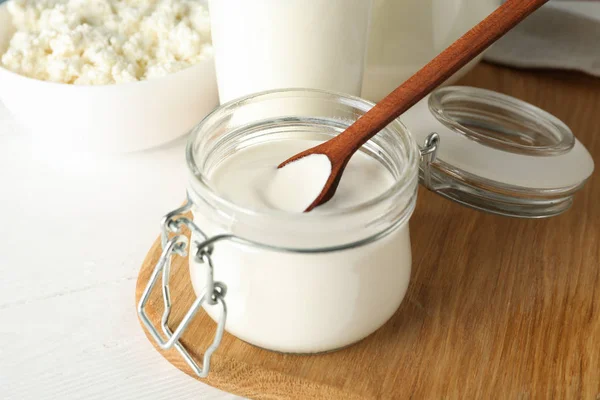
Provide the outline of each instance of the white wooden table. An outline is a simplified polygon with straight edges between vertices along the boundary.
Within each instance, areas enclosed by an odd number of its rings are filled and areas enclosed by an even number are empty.
[[[62,157],[51,151],[36,148],[35,143],[12,119],[0,102],[0,399],[186,399],[221,400],[235,397],[198,382],[177,370],[158,354],[144,336],[135,314],[134,291],[138,268],[146,252],[158,234],[160,217],[167,211],[180,204],[185,195],[184,141],[180,140],[157,150],[109,159]]]

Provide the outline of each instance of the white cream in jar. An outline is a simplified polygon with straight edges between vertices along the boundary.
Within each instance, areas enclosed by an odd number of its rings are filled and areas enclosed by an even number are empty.
[[[245,149],[224,160],[210,176],[210,181],[217,193],[234,203],[256,211],[301,213],[308,207],[321,191],[331,172],[331,164],[327,156],[320,154],[309,156],[290,164],[281,169],[276,168],[282,161],[309,148],[316,146],[321,142],[299,139],[289,139],[270,142]],[[312,211],[317,214],[332,210],[343,210],[375,198],[390,188],[393,183],[393,176],[383,165],[364,153],[359,152],[349,161],[335,196],[331,200]],[[299,218],[296,214],[289,218]]]
[[[215,280],[226,284],[227,320],[225,330],[243,340],[270,350],[294,353],[317,353],[345,347],[369,335],[385,323],[397,310],[408,288],[411,270],[411,255],[408,220],[413,211],[416,194],[418,149],[399,121],[395,123],[351,159],[335,196],[331,201],[309,213],[302,213],[305,206],[292,200],[312,192],[305,200],[311,202],[320,190],[329,172],[326,159],[302,164],[302,173],[288,182],[281,173],[276,167],[281,161],[342,131],[371,106],[367,103],[323,92],[303,91],[284,91],[255,97],[242,103],[225,106],[205,120],[194,132],[188,148],[188,159],[194,175],[191,180],[189,194],[193,202],[194,223],[210,238],[227,235],[226,239],[215,242],[211,254]],[[197,261],[193,251],[190,257],[190,277],[196,293],[201,294],[207,283],[207,264]],[[204,304],[206,311],[216,320],[220,319],[221,307]],[[311,116],[289,114],[287,110],[310,111]],[[302,107],[303,96],[310,102],[311,107]],[[205,239],[196,235],[191,240],[197,244]]]
[[[310,353],[326,351],[343,347],[363,338],[387,321],[399,306],[408,286],[411,268],[411,254],[408,227],[406,222],[380,240],[350,249],[314,254],[299,254],[263,249],[258,250],[246,245],[219,243],[212,257],[215,267],[214,278],[227,284],[228,321],[226,330],[242,339],[261,347],[283,352]],[[313,162],[298,162],[302,170],[292,178],[276,168],[280,161],[319,143],[309,139],[283,139],[250,147],[235,153],[221,163],[210,176],[210,184],[221,197],[255,212],[279,214],[281,223],[300,221],[309,216],[301,211],[317,196],[331,167],[318,159]],[[312,219],[322,214],[325,220],[328,212],[341,212],[378,197],[393,185],[394,177],[381,163],[360,151],[350,161],[335,196],[326,204],[312,211]],[[197,293],[204,289],[206,273],[204,265],[195,263],[190,268],[192,282]],[[354,234],[343,232],[348,219],[336,218],[330,222],[337,226],[337,241],[350,243]],[[203,214],[195,213],[194,221],[205,231],[214,233],[219,231]],[[321,232],[318,227],[313,230],[311,241],[316,244],[327,241],[328,232]],[[271,240],[269,231],[255,236],[255,240],[267,242]],[[294,232],[289,232],[286,240],[294,241]],[[265,218],[264,225],[267,231],[272,222]],[[298,243],[307,239],[299,234]]]

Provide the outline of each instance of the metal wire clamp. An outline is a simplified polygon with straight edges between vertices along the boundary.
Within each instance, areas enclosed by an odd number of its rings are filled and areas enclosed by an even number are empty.
[[[226,294],[226,287],[223,283],[213,281],[213,264],[211,259],[212,247],[205,245],[205,241],[201,243],[195,243],[195,261],[207,264],[207,284],[202,293],[193,303],[178,326],[173,331],[167,326],[171,310],[171,302],[169,286],[171,259],[174,254],[185,257],[188,238],[180,233],[182,227],[186,226],[195,234],[207,240],[206,235],[188,218],[182,215],[192,209],[192,203],[189,197],[185,205],[167,214],[163,219],[161,237],[162,253],[155,267],[140,299],[137,309],[138,315],[151,336],[161,350],[175,348],[195,373],[201,378],[207,377],[210,370],[210,358],[219,346],[223,336],[227,315],[227,308],[224,298]],[[179,340],[186,329],[200,308],[204,303],[211,305],[219,304],[220,308],[220,315],[213,341],[204,354],[202,367],[199,366]],[[161,328],[166,338],[165,340],[154,326],[145,312],[145,308],[151,293],[157,282],[162,271],[162,293],[164,305],[164,309],[161,320]],[[169,233],[176,234],[169,239]]]
[[[434,190],[434,187],[432,178],[431,167],[432,163],[436,160],[437,151],[440,143],[440,138],[438,134],[434,132],[428,135],[425,140],[424,145],[420,150],[421,159],[420,166],[420,170],[422,178],[423,183],[429,190]]]

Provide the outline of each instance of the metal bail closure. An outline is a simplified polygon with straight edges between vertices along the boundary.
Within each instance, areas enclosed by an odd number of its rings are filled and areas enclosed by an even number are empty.
[[[432,181],[431,165],[435,161],[440,140],[438,133],[433,132],[427,136],[425,140],[424,145],[420,150],[421,159],[420,166],[420,172],[422,181],[425,187],[431,190],[435,190],[433,186]]]
[[[137,307],[137,312],[142,322],[160,349],[165,350],[175,347],[187,363],[199,377],[204,378],[208,376],[211,356],[217,349],[222,339],[227,316],[227,308],[224,298],[226,294],[226,286],[222,283],[213,281],[213,267],[211,256],[212,248],[205,246],[204,243],[196,244],[196,257],[198,261],[207,263],[207,285],[203,292],[194,302],[174,331],[169,328],[168,324],[171,308],[171,303],[169,285],[171,258],[174,254],[185,257],[188,238],[180,233],[181,227],[185,225],[194,233],[206,239],[207,237],[190,219],[182,215],[191,209],[193,203],[188,199],[185,205],[169,213],[163,218],[161,238],[163,251],[154,269]],[[221,310],[213,342],[204,354],[202,367],[199,366],[179,340],[203,303],[212,304],[218,304]],[[161,336],[148,317],[145,311],[145,307],[162,271],[162,290],[164,309],[161,321],[161,328],[166,339]],[[169,233],[176,234],[169,239]]]

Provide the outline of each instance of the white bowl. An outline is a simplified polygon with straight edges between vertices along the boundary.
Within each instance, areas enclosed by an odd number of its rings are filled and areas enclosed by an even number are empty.
[[[0,99],[19,122],[31,131],[36,140],[58,149],[100,152],[126,152],[150,148],[172,140],[188,132],[209,112],[219,104],[213,58],[209,58],[189,68],[164,77],[146,81],[100,86],[81,86],[41,81],[22,76],[0,67]],[[6,4],[0,4],[0,54],[5,53],[14,30]]]

